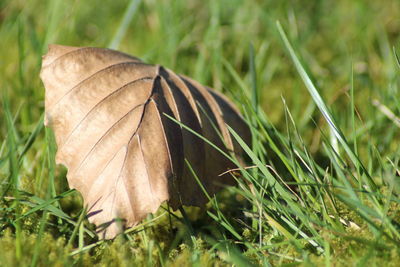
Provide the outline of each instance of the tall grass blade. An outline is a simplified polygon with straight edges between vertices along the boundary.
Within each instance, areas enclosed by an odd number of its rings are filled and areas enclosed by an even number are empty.
[[[400,59],[395,49],[395,47],[393,47],[393,51],[396,61],[398,67],[400,68]]]
[[[252,104],[253,108],[256,112],[256,114],[258,114],[259,100],[259,96],[257,84],[257,76],[255,62],[255,55],[254,48],[253,44],[249,44],[249,67],[250,79],[252,91]]]
[[[141,0],[131,0],[128,7],[127,8],[118,28],[113,38],[109,44],[108,47],[112,49],[118,49],[119,46],[122,40],[125,35],[130,23],[134,17],[135,13],[136,13],[140,3],[141,3]]]
[[[353,163],[357,168],[361,168],[365,174],[368,180],[368,185],[371,190],[376,190],[376,185],[367,170],[364,166],[361,161],[349,146],[347,141],[345,137],[340,129],[337,125],[332,115],[319,93],[314,84],[305,70],[296,54],[287,37],[279,21],[276,24],[280,35],[285,45],[296,68],[314,101],[323,115],[329,126],[332,132],[342,145],[348,155]]]

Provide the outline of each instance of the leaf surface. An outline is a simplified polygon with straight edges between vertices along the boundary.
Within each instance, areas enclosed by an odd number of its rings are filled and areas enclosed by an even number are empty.
[[[88,47],[70,47],[50,44],[48,53],[43,57],[41,77],[46,90],[45,99],[45,125],[54,129],[58,149],[56,157],[57,163],[65,165],[68,169],[67,179],[71,188],[75,188],[81,193],[89,211],[89,220],[97,225],[102,238],[112,238],[125,227],[132,227],[146,217],[150,213],[154,213],[165,200],[175,209],[183,205],[203,206],[208,200],[183,160],[188,161],[209,194],[215,194],[224,184],[233,186],[234,182],[230,175],[217,176],[228,169],[236,167],[233,163],[211,146],[170,119],[168,115],[200,134],[223,150],[240,156],[242,150],[229,133],[227,124],[233,128],[249,143],[250,133],[247,125],[234,105],[223,95],[187,77],[181,76],[161,66],[145,64],[137,58],[114,50]]]

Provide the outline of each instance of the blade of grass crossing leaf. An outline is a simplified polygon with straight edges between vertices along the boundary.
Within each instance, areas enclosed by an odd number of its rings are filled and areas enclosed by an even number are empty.
[[[187,130],[191,133],[198,137],[211,146],[223,155],[239,166],[238,162],[228,154],[226,153],[220,148],[204,137],[187,126],[169,115],[165,113],[162,114],[166,116],[166,117],[170,119],[182,127]]]
[[[249,94],[249,89],[248,87],[240,77],[228,60],[227,60],[224,58],[222,58],[222,63],[234,79],[236,83],[240,86],[241,90],[237,90],[241,96],[241,99],[247,102],[246,104],[250,106],[251,106],[251,102],[248,100],[250,99]]]
[[[218,216],[216,216],[213,214],[209,212],[207,212],[210,217],[211,217],[218,222],[234,235],[236,235],[234,236],[240,240],[241,240],[241,237],[234,229],[229,223],[219,209],[218,205],[216,200],[209,195],[204,186],[201,182],[197,175],[194,171],[190,163],[185,158],[185,163],[201,188],[203,192],[211,203],[212,203],[217,212]]]
[[[166,117],[170,119],[174,122],[181,126],[181,127],[185,129],[208,144],[224,156],[235,164],[236,164],[238,168],[242,168],[242,167],[236,159],[230,155],[225,152],[220,148],[203,136],[187,126],[181,122],[172,117],[165,113],[162,114],[166,116]],[[252,181],[256,183],[258,182],[256,181]],[[228,128],[230,127],[228,126],[227,126]]]
[[[198,103],[198,107],[200,107],[201,111],[207,119],[211,125],[215,132],[218,136],[224,145],[225,146],[227,145],[225,140],[220,130],[211,118],[200,103]]]
[[[211,197],[205,188],[203,184],[200,180],[199,178],[193,169],[189,161],[185,158],[185,160],[184,160],[186,165],[189,169],[191,173],[202,190],[206,197],[207,197],[208,201],[212,201],[212,199]]]
[[[281,186],[279,182],[277,182],[269,171],[265,166],[254,154],[251,150],[237,134],[233,129],[228,126],[229,131],[236,140],[249,156],[258,167],[265,176],[266,176],[270,183],[278,191],[279,195],[283,197],[291,208],[293,213],[295,211],[300,218],[308,218],[301,210],[292,200],[293,197]],[[291,223],[290,223],[291,227],[301,234],[301,236],[306,237],[308,236],[305,233]],[[322,249],[319,244],[311,240],[312,241],[308,241],[319,250]],[[289,221],[285,218],[284,220],[288,223]],[[308,229],[312,231],[314,229],[310,228]]]
[[[272,138],[271,136],[265,128],[265,124],[267,124],[262,121],[261,116],[261,115],[265,114],[260,109],[260,117],[254,116],[255,114],[254,110],[250,109],[251,115],[247,115],[250,117],[254,117],[256,118],[258,131],[252,127],[251,126],[252,131],[259,132],[259,135],[262,135],[268,142],[273,151],[277,154],[280,159],[284,164],[288,171],[295,177],[296,175],[292,167],[290,162],[282,152],[281,150]],[[279,135],[277,130],[271,125],[274,131],[274,133],[276,133]],[[285,142],[282,143],[285,144]],[[252,135],[255,136],[257,135]]]
[[[232,128],[229,126],[227,126],[229,131],[236,140],[244,150],[247,154],[257,166],[259,169],[264,175],[268,181],[269,184],[274,186],[277,189],[278,193],[288,199],[292,198],[285,190],[275,179],[265,165],[259,159],[254,153]]]

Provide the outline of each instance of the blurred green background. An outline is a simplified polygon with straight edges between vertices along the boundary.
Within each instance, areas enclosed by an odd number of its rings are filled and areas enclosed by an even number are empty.
[[[399,94],[396,86],[391,86],[396,79],[397,72],[392,47],[399,43],[400,15],[400,2],[392,0],[376,1],[328,1],[240,1],[236,0],[218,1],[144,1],[140,4],[134,3],[133,17],[122,37],[116,36],[129,5],[129,1],[29,1],[2,1],[0,5],[1,41],[0,70],[2,91],[9,91],[13,112],[20,108],[22,128],[26,131],[36,121],[43,110],[44,91],[38,76],[41,58],[50,43],[78,46],[90,46],[107,47],[116,39],[120,50],[137,56],[150,63],[161,64],[219,90],[237,86],[221,62],[226,59],[242,77],[248,78],[249,44],[254,45],[256,58],[257,83],[261,98],[262,106],[271,120],[279,126],[283,118],[283,108],[281,97],[285,98],[295,119],[299,121],[300,131],[307,130],[314,111],[313,104],[305,93],[303,85],[297,76],[290,61],[286,56],[275,26],[276,19],[281,22],[309,68],[327,102],[334,105],[334,112],[345,112],[348,101],[347,94],[353,65],[356,105],[364,116],[376,110],[369,108],[374,97],[393,105]],[[387,131],[380,123],[374,125],[374,131]]]

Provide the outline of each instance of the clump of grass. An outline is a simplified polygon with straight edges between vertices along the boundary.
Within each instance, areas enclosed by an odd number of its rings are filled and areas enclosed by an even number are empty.
[[[6,50],[0,53],[0,92],[2,97],[0,112],[0,251],[0,262],[6,266],[89,265],[117,266],[144,265],[176,266],[189,263],[193,265],[227,265],[248,266],[252,264],[270,266],[289,264],[338,266],[343,265],[376,265],[395,266],[400,255],[399,168],[399,85],[400,63],[396,51],[400,42],[399,1],[386,0],[378,4],[373,1],[312,1],[307,5],[294,1],[265,2],[253,1],[106,1],[100,6],[93,0],[83,2],[6,0],[0,3],[0,37]],[[207,209],[186,208],[172,213],[166,205],[135,228],[128,230],[114,241],[99,241],[86,219],[79,193],[68,189],[64,169],[54,163],[55,147],[51,131],[43,127],[43,88],[38,77],[42,55],[50,42],[82,46],[87,45],[117,48],[185,74],[226,93],[239,105],[251,128],[253,138],[251,146],[246,145],[233,130],[232,135],[245,150],[249,166],[230,172],[239,184],[211,198]]]

